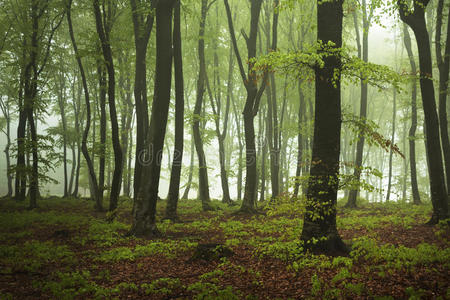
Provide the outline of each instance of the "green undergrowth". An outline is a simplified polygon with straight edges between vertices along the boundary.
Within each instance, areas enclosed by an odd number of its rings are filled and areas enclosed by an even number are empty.
[[[153,239],[145,239],[127,236],[131,223],[122,217],[111,222],[107,222],[107,213],[93,213],[93,202],[85,200],[50,198],[40,201],[38,209],[26,210],[27,203],[8,200],[0,203],[0,268],[2,277],[18,273],[31,277],[28,283],[36,295],[41,294],[43,298],[64,299],[121,299],[129,295],[142,298],[168,298],[186,297],[196,299],[259,299],[248,291],[231,285],[232,279],[245,278],[247,287],[253,290],[263,289],[265,285],[262,274],[264,270],[253,266],[264,265],[269,259],[281,262],[284,269],[276,272],[287,272],[299,277],[308,276],[309,284],[307,294],[313,299],[328,299],[375,298],[386,296],[369,290],[366,284],[368,280],[385,280],[394,274],[413,274],[425,268],[431,275],[450,268],[450,251],[448,247],[448,226],[443,222],[429,231],[439,243],[435,244],[423,242],[411,248],[401,244],[401,239],[392,244],[383,234],[386,230],[392,235],[392,228],[403,234],[415,234],[430,217],[431,209],[430,205],[416,206],[405,204],[369,204],[354,210],[338,207],[337,227],[347,234],[352,250],[348,257],[330,257],[306,252],[300,238],[303,226],[304,200],[280,197],[274,201],[259,205],[265,214],[246,216],[231,214],[239,207],[230,207],[218,201],[211,201],[216,210],[202,213],[201,202],[196,200],[180,200],[178,214],[181,222],[175,223],[163,219],[166,201],[158,201],[157,227],[164,237]],[[207,269],[195,269],[195,264],[186,266],[193,269],[190,277],[161,275],[156,278],[142,282],[134,282],[132,274],[121,274],[116,267],[121,266],[141,271],[154,268],[145,257],[163,257],[174,263],[186,263],[198,243],[223,243],[238,253],[247,252],[246,261],[224,259]],[[431,295],[418,284],[404,287],[401,292],[406,298],[419,299]],[[121,199],[118,216],[128,216],[131,205],[130,199]],[[0,299],[13,299],[21,297],[0,288]],[[437,286],[442,290],[446,283],[438,282]]]
[[[6,245],[0,247],[0,265],[2,270],[2,274],[9,274],[21,272],[26,272],[33,273],[40,272],[45,267],[49,266],[52,262],[57,261],[61,264],[68,265],[74,265],[77,261],[75,256],[68,246],[64,245],[57,245],[51,242],[43,242],[33,240],[27,241],[21,245]]]
[[[137,245],[134,249],[129,247],[116,247],[101,253],[96,260],[106,262],[115,262],[123,260],[128,260],[133,261],[140,257],[149,256],[160,254],[165,256],[169,258],[175,258],[178,254],[192,250],[197,246],[196,242],[185,241],[181,240],[168,240],[164,241],[152,241],[144,245]]]

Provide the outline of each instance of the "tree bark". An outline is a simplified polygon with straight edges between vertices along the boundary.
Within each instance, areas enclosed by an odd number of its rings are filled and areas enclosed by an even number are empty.
[[[298,117],[297,115],[298,121],[297,147],[297,155],[296,178],[294,186],[293,197],[297,199],[300,185],[300,179],[303,162],[303,143],[304,145],[303,136],[303,112],[305,109],[305,101],[303,92],[302,87],[303,80],[299,78],[298,85],[299,102]]]
[[[68,182],[67,159],[67,125],[65,109],[66,103],[66,97],[65,93],[66,89],[65,83],[65,79],[63,71],[61,70],[58,75],[58,104],[60,112],[62,128],[63,130],[62,136],[63,142],[63,165],[64,181],[63,198],[68,197],[69,194],[68,189]]]
[[[99,150],[98,181],[99,185],[98,196],[99,206],[96,208],[99,210],[103,210],[103,202],[104,192],[106,188],[105,185],[105,177],[106,155],[106,134],[107,136],[106,129],[107,124],[106,109],[106,101],[107,87],[105,66],[103,64],[103,60],[97,59],[97,72],[99,88],[99,94],[100,116],[100,145]]]
[[[75,55],[79,69],[82,82],[85,100],[86,114],[86,125],[84,129],[83,134],[81,145],[81,150],[85,158],[88,169],[89,174],[89,178],[91,189],[91,196],[94,200],[96,204],[95,208],[99,208],[100,203],[98,197],[98,183],[93,164],[87,146],[87,141],[91,124],[91,114],[90,99],[88,87],[85,73],[84,69],[79,53],[73,30],[72,22],[71,17],[71,10],[72,0],[69,0],[66,13],[71,40]],[[78,184],[76,184],[76,188],[74,192],[77,191]]]
[[[0,108],[4,117],[5,117],[6,123],[6,128],[5,133],[7,141],[4,150],[6,161],[6,167],[7,185],[8,189],[7,193],[4,197],[10,198],[13,194],[12,179],[12,175],[10,171],[11,162],[10,159],[11,134],[11,125],[10,104],[11,106],[9,95],[5,103],[0,95]]]
[[[441,37],[443,18],[443,12],[444,2],[443,0],[439,0],[438,5],[437,12],[436,35],[435,42],[437,47],[435,47],[437,63],[439,71],[439,115],[439,119],[442,147],[444,158],[446,176],[447,196],[450,200],[450,146],[448,126],[447,110],[446,106],[447,104],[448,82],[449,78],[450,58],[450,5],[447,4],[449,10],[447,16],[447,29],[445,46],[444,51],[444,57],[442,57]]]
[[[134,90],[136,113],[136,142],[134,178],[133,184],[134,196],[134,202],[136,202],[136,198],[140,189],[141,179],[143,175],[143,169],[146,159],[146,151],[145,147],[149,122],[147,93],[146,59],[148,43],[153,26],[154,20],[154,15],[153,11],[156,1],[150,0],[150,12],[146,15],[143,14],[145,1],[139,0],[130,0],[132,11],[132,16],[134,32],[135,48],[135,71]]]
[[[264,91],[266,78],[265,76],[259,89],[258,90],[256,74],[252,69],[253,65],[251,62],[252,58],[256,57],[256,47],[259,19],[261,10],[262,0],[251,0],[250,9],[251,16],[250,21],[250,34],[244,36],[246,41],[247,46],[248,70],[246,75],[237,44],[228,0],[224,0],[227,14],[227,18],[234,51],[238,62],[240,73],[246,89],[247,95],[243,112],[244,130],[246,153],[246,174],[244,194],[244,198],[239,212],[248,213],[255,213],[255,208],[257,179],[257,166],[255,138],[254,118],[257,114],[261,97]]]
[[[206,18],[208,6],[207,0],[202,0],[201,9],[201,13],[198,45],[199,73],[197,83],[196,104],[195,102],[194,113],[193,132],[195,147],[197,152],[197,156],[199,164],[199,196],[202,203],[203,210],[211,210],[210,200],[207,168],[200,128],[200,122],[202,109],[203,99],[205,88],[206,75],[205,56],[204,52],[205,46],[204,39]]]
[[[275,75],[272,72],[269,77],[270,79],[270,96],[268,96],[268,136],[270,155],[271,184],[272,190],[272,200],[278,196],[280,192],[280,149],[279,130],[280,124],[278,123],[277,100]],[[278,16],[278,10],[279,0],[274,0],[273,24],[272,27],[272,43],[270,47],[269,37],[267,40],[268,48],[268,52],[277,50],[277,38]],[[266,31],[270,32],[270,22],[266,22],[267,26]]]
[[[386,198],[386,202],[390,201],[391,186],[392,178],[392,168],[393,154],[392,147],[389,152],[389,162],[388,181],[388,185]],[[393,107],[392,128],[391,141],[393,144],[395,139],[396,121],[396,113],[397,115],[396,106],[396,92],[394,89],[393,100]]]
[[[433,206],[433,214],[428,224],[435,224],[448,217],[448,209],[447,192],[445,187],[444,170],[440,143],[438,115],[436,109],[434,90],[432,78],[432,65],[430,44],[429,37],[426,26],[424,12],[429,0],[416,0],[414,3],[414,9],[412,13],[405,3],[399,0],[398,3],[401,20],[409,26],[414,32],[417,44],[419,56],[420,82],[422,101],[425,119],[426,145],[426,150],[428,154],[429,167],[428,169],[430,181],[431,199]]]
[[[115,102],[115,74],[111,46],[111,41],[109,36],[111,28],[111,20],[105,19],[105,22],[102,21],[102,13],[100,10],[99,0],[94,0],[93,4],[97,31],[100,39],[103,56],[105,60],[108,76],[108,97],[112,140],[114,155],[114,171],[111,186],[109,211],[113,211],[117,208],[119,195],[121,190],[122,168],[122,163],[123,157],[122,148],[120,144],[119,130]],[[108,5],[112,5],[110,2]],[[104,15],[107,12],[103,12]]]
[[[372,12],[372,8],[368,17],[367,10],[366,0],[362,0],[363,20],[363,26],[362,45],[361,45],[359,29],[357,17],[355,12],[353,13],[355,29],[356,33],[358,50],[358,55],[364,62],[368,62],[368,37]],[[356,150],[355,168],[354,171],[355,180],[359,182],[360,180],[363,157],[363,152],[365,140],[364,136],[360,135],[357,143]],[[368,87],[367,81],[365,83],[365,78],[361,77],[360,84],[361,91],[360,108],[360,115],[361,121],[365,124],[367,116]],[[345,207],[354,208],[357,206],[357,196],[360,188],[356,189],[350,190],[348,200]]]
[[[412,50],[411,41],[410,35],[408,29],[404,23],[403,28],[404,44],[407,52],[410,64],[412,80],[411,85],[411,125],[409,131],[409,144],[410,166],[411,188],[412,190],[413,204],[419,205],[421,203],[417,180],[416,158],[415,141],[416,137],[415,137],[417,126],[417,81],[416,77],[417,71],[416,65],[414,57]]]
[[[165,1],[158,1],[156,8],[156,62],[154,96],[152,107],[152,111],[150,129],[148,139],[149,154],[151,159],[149,165],[145,169],[145,185],[142,185],[136,200],[133,218],[133,224],[131,229],[131,233],[137,236],[152,235],[159,235],[156,225],[156,212],[163,146],[168,116],[170,96],[172,69],[172,39],[171,35],[172,9],[175,0],[167,0]]]
[[[186,187],[183,194],[181,198],[184,199],[188,199],[189,194],[192,182],[193,173],[194,163],[194,154],[195,150],[194,141],[192,137],[191,136],[190,151],[190,163],[188,176],[188,180],[186,184]]]
[[[173,158],[167,203],[165,217],[166,218],[174,221],[178,219],[177,212],[177,207],[179,198],[180,180],[182,163],[184,140],[184,85],[183,72],[182,49],[182,43],[180,23],[180,0],[175,4],[174,13],[173,42],[173,57],[174,65],[175,87],[175,140]]]
[[[311,176],[308,185],[306,212],[304,216],[304,224],[300,238],[305,243],[305,247],[315,251],[330,254],[337,254],[348,253],[348,249],[340,237],[336,227],[336,211],[337,193],[339,182],[339,166],[341,119],[341,100],[340,75],[336,76],[334,71],[340,69],[341,65],[340,57],[334,55],[330,55],[324,58],[324,67],[315,67],[315,85],[316,89],[315,104],[315,121],[312,160],[310,171]],[[317,39],[325,44],[332,41],[337,49],[342,46],[342,38],[343,0],[321,2],[317,3]],[[314,243],[314,239],[319,242]]]

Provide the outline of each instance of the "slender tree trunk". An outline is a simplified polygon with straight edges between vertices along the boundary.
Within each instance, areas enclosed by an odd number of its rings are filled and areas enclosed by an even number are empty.
[[[65,198],[69,196],[68,185],[68,181],[67,158],[67,125],[65,109],[66,103],[66,97],[65,92],[66,90],[64,72],[63,74],[62,70],[58,77],[59,84],[58,89],[58,101],[60,113],[63,132],[62,134],[63,144],[63,162],[64,184],[63,197]]]
[[[174,14],[173,41],[173,58],[174,64],[175,86],[175,140],[173,158],[167,203],[165,217],[174,221],[178,219],[177,212],[177,207],[179,198],[180,182],[182,163],[184,140],[184,86],[182,52],[182,43],[180,23],[180,0],[175,3]]]
[[[391,186],[392,178],[392,168],[393,154],[392,147],[389,152],[389,163],[388,182],[388,186],[387,191],[386,202],[390,201]],[[397,115],[396,106],[396,95],[397,95],[395,90],[394,88],[393,99],[393,107],[392,128],[391,141],[393,144],[395,139],[396,121],[396,113]]]
[[[200,118],[202,110],[203,98],[205,87],[206,75],[205,56],[204,52],[205,46],[204,40],[206,16],[207,14],[207,0],[202,0],[201,10],[201,14],[198,45],[199,73],[197,83],[197,90],[196,101],[194,111],[193,134],[199,165],[199,196],[202,203],[203,210],[211,210],[209,190],[207,166],[203,146],[200,129]]]
[[[430,43],[425,21],[424,12],[429,0],[418,0],[414,2],[414,11],[410,13],[406,4],[399,0],[398,1],[399,10],[402,21],[409,25],[414,32],[418,48],[419,57],[420,83],[425,120],[426,144],[426,150],[428,154],[428,158],[429,166],[428,170],[430,179],[431,199],[433,206],[433,214],[428,224],[437,224],[440,220],[445,220],[448,216],[448,209],[447,192],[445,187],[444,170],[441,150],[438,115],[436,109],[434,90],[432,78],[432,65]]]
[[[194,141],[191,135],[190,152],[190,163],[188,176],[188,180],[186,184],[186,187],[183,194],[181,198],[184,199],[188,199],[189,193],[191,187],[193,174],[194,162],[194,152],[195,150],[194,145]]]
[[[340,58],[335,55],[328,55],[324,60],[324,67],[315,69],[316,102],[315,109],[315,119],[313,149],[307,196],[307,205],[304,217],[304,224],[300,239],[305,243],[305,247],[320,252],[332,254],[348,253],[348,249],[341,239],[336,227],[336,203],[338,186],[341,120],[341,99],[340,76],[335,76],[335,69],[339,69],[341,65]],[[317,2],[317,39],[326,44],[330,41],[338,48],[342,46],[342,38],[343,0],[337,1]],[[334,77],[334,84],[330,79]]]
[[[124,187],[125,191],[123,192],[129,197],[131,197],[131,181],[132,181],[131,177],[132,171],[131,173],[131,168],[133,156],[133,141],[134,117],[134,113],[133,116],[129,133],[129,144],[130,142],[128,149],[128,162],[127,171],[128,169],[127,176],[127,182],[125,186]]]
[[[421,203],[417,180],[416,159],[415,141],[416,137],[415,137],[417,126],[417,81],[416,77],[417,71],[416,65],[414,57],[412,50],[411,41],[410,35],[408,29],[405,24],[403,24],[404,42],[405,48],[406,48],[410,64],[412,80],[411,85],[412,89],[411,94],[411,125],[409,131],[409,139],[410,171],[412,194],[413,199],[413,203],[417,205]]]
[[[215,129],[219,147],[219,157],[220,171],[221,185],[223,194],[222,198],[222,202],[228,204],[232,204],[229,189],[228,177],[226,167],[226,162],[225,141],[227,133],[228,122],[230,106],[230,99],[233,87],[232,83],[233,79],[232,75],[234,66],[233,61],[233,52],[232,47],[230,47],[229,62],[228,77],[226,101],[225,108],[225,112],[222,132],[220,128],[221,108],[222,104],[221,99],[220,79],[218,69],[219,71],[219,58],[217,52],[217,44],[216,42],[214,52],[214,84],[215,96],[214,98],[209,83],[207,76],[206,80],[211,106],[214,114],[217,116],[215,120]],[[218,6],[216,6],[216,20],[219,21]]]
[[[24,98],[24,78],[25,66],[22,66],[21,69],[18,98],[19,100],[19,117],[17,131],[17,156],[15,178],[15,199],[18,201],[25,201],[26,191],[25,153],[26,131],[26,123],[27,119],[25,111]],[[25,61],[26,46],[27,46],[26,40],[24,37],[23,46],[23,55],[22,59]]]
[[[10,159],[11,134],[11,130],[10,127],[11,123],[10,106],[11,104],[9,96],[8,97],[5,103],[0,95],[0,108],[4,117],[5,117],[6,125],[5,135],[7,140],[6,143],[4,150],[6,161],[6,172],[8,192],[5,196],[6,198],[10,198],[13,194],[12,179],[12,175],[10,171],[11,162]]]
[[[358,50],[359,57],[366,62],[368,61],[368,36],[370,24],[370,17],[367,16],[367,9],[366,0],[362,0],[363,19],[363,23],[362,48],[361,45],[360,36],[358,22],[357,17],[355,12],[353,13],[355,29],[356,33]],[[363,157],[363,151],[364,147],[365,139],[363,135],[359,135],[359,137],[356,148],[356,155],[354,175],[356,181],[360,181],[361,170]],[[360,117],[364,125],[367,117],[368,84],[365,82],[365,78],[361,77],[360,85],[361,87],[360,112]],[[348,199],[346,207],[352,208],[356,208],[357,197],[359,190],[359,188],[350,190]]]
[[[86,125],[84,129],[83,134],[81,145],[81,149],[86,161],[87,167],[88,165],[89,178],[91,189],[91,197],[93,197],[95,201],[97,210],[101,204],[98,198],[98,183],[94,168],[93,162],[91,159],[87,146],[87,141],[91,124],[91,113],[89,93],[86,77],[84,69],[78,50],[73,30],[72,22],[71,17],[71,8],[72,0],[69,0],[66,14],[68,22],[69,32],[71,39],[72,44],[79,69],[83,87],[85,99],[86,113]],[[76,188],[74,192],[77,192],[78,184],[76,184]],[[79,171],[77,169],[77,174]]]
[[[138,236],[159,234],[156,225],[156,204],[157,204],[162,154],[168,116],[172,71],[172,37],[171,39],[172,7],[176,0],[169,0],[165,1],[159,1],[156,8],[156,62],[154,96],[152,107],[152,112],[150,129],[149,134],[149,154],[152,159],[149,165],[145,169],[146,186],[142,186],[136,199],[132,228],[131,233]]]
[[[303,123],[303,112],[305,109],[305,103],[304,94],[302,88],[302,84],[303,80],[299,78],[298,85],[299,102],[298,117],[298,123],[297,146],[297,156],[296,177],[293,194],[294,198],[298,197],[298,195],[300,184],[300,179],[303,161]]]
[[[243,151],[242,134],[241,132],[240,117],[237,111],[236,105],[233,97],[231,94],[232,105],[236,126],[238,143],[239,151],[238,160],[238,164],[237,185],[237,199],[239,202],[242,198],[242,167]]]
[[[268,135],[270,154],[270,163],[271,177],[272,195],[271,199],[275,199],[280,193],[280,156],[279,129],[280,125],[278,121],[277,103],[276,84],[274,72],[269,75],[270,81],[270,96],[268,96]],[[272,31],[272,44],[268,50],[269,51],[277,51],[277,38],[278,16],[278,8],[279,0],[274,0],[274,7]],[[267,26],[266,31],[270,32],[270,22],[266,22]],[[267,44],[269,44],[269,37],[267,40]]]
[[[82,124],[80,124],[80,120],[85,113],[81,114],[80,109],[81,111],[81,104],[82,86],[79,80],[77,81],[78,91],[76,97],[74,96],[74,100],[73,104],[74,108],[75,120],[75,129],[77,133],[76,137],[77,153],[77,160],[76,158],[77,163],[76,168],[74,182],[74,186],[72,194],[73,197],[78,198],[79,178],[81,166],[81,145],[79,132],[83,132]],[[77,100],[75,104],[75,99]]]
[[[103,66],[103,62],[101,60],[97,60],[97,71],[99,87],[99,93],[100,115],[100,144],[98,174],[98,180],[99,184],[98,197],[100,204],[100,206],[96,209],[101,210],[103,209],[103,201],[105,188],[105,177],[106,155],[106,128],[107,124],[106,109],[106,101],[107,87],[105,66]]]
[[[260,88],[258,90],[256,74],[253,68],[252,58],[256,57],[256,46],[258,31],[258,26],[261,9],[262,0],[251,0],[250,7],[251,18],[250,19],[250,32],[249,36],[245,35],[247,47],[248,69],[246,74],[239,51],[236,40],[232,18],[228,0],[224,0],[231,37],[233,44],[233,48],[237,58],[240,72],[243,81],[247,92],[246,100],[243,112],[244,130],[246,153],[246,174],[244,194],[244,198],[239,212],[248,213],[253,213],[255,210],[257,180],[257,166],[255,138],[254,118],[257,114],[261,97],[264,92],[266,77],[265,75]]]
[[[122,163],[123,157],[122,148],[120,144],[120,137],[115,102],[115,74],[109,34],[110,34],[111,20],[105,20],[105,24],[102,20],[102,14],[100,10],[99,0],[94,0],[93,4],[96,23],[97,32],[99,36],[102,48],[103,56],[106,62],[106,66],[108,75],[108,97],[112,140],[114,155],[114,172],[111,185],[110,200],[109,210],[113,211],[117,208],[119,195],[121,189],[122,167]],[[104,15],[107,12],[103,12]]]
[[[38,150],[37,131],[34,119],[34,110],[37,93],[37,89],[38,69],[37,70],[38,48],[39,12],[39,5],[37,0],[33,0],[31,3],[31,17],[32,27],[29,59],[25,69],[24,78],[24,103],[26,116],[30,130],[31,140],[31,149],[33,162],[31,170],[29,190],[30,198],[30,203],[29,208],[32,209],[37,207],[38,188],[38,159],[39,161]]]

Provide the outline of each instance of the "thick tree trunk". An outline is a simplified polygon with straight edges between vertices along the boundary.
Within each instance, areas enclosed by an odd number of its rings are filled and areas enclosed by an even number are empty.
[[[439,124],[432,78],[432,65],[430,43],[425,21],[424,11],[430,0],[418,0],[414,2],[414,11],[409,13],[406,4],[399,0],[398,1],[401,20],[409,25],[414,32],[417,44],[419,56],[420,82],[422,101],[425,119],[426,149],[428,156],[429,167],[428,169],[430,181],[431,199],[433,206],[433,214],[429,224],[435,224],[448,217],[448,209],[447,192],[445,186],[444,172],[439,131]]]
[[[172,9],[175,0],[168,0],[164,1],[159,1],[156,8],[156,62],[154,96],[152,107],[151,123],[149,134],[149,154],[152,159],[149,164],[145,169],[145,185],[142,186],[136,199],[131,233],[137,236],[151,235],[155,235],[159,234],[156,225],[156,208],[160,176],[162,153],[167,122],[170,98],[171,81],[172,71],[172,39],[171,35]]]
[[[136,143],[134,177],[133,185],[134,195],[134,202],[136,202],[136,198],[140,189],[144,166],[147,162],[148,158],[145,147],[149,122],[147,94],[146,58],[148,43],[153,26],[154,20],[153,10],[155,7],[155,1],[150,0],[150,13],[144,16],[143,11],[146,11],[144,3],[138,0],[130,0],[132,11],[132,16],[134,32],[135,48],[135,71],[134,90],[136,113]]]
[[[443,0],[439,0],[438,5],[437,13],[436,36],[436,56],[439,72],[439,119],[442,147],[444,158],[446,176],[447,194],[450,201],[450,146],[448,126],[447,109],[446,107],[447,103],[448,86],[450,62],[450,5],[447,4],[449,10],[447,17],[447,29],[444,53],[444,57],[442,57],[441,37],[443,18],[443,12],[444,2]]]
[[[417,179],[416,158],[415,141],[416,137],[415,137],[417,126],[417,81],[416,76],[417,70],[415,61],[414,56],[412,51],[411,40],[410,35],[408,29],[404,23],[403,27],[404,39],[404,44],[407,51],[411,69],[412,82],[411,84],[412,88],[411,95],[411,125],[409,131],[409,143],[410,167],[411,187],[412,191],[413,203],[417,205],[421,204],[420,196],[418,186]]]
[[[180,0],[175,4],[174,15],[173,42],[173,51],[175,86],[175,140],[173,158],[167,203],[165,217],[174,221],[178,219],[177,212],[177,207],[179,198],[180,182],[182,163],[184,140],[184,86],[182,58],[182,43],[180,22]]]
[[[337,254],[348,253],[348,249],[341,239],[336,227],[336,205],[338,185],[341,123],[341,99],[340,76],[335,77],[335,69],[339,69],[341,65],[339,57],[332,55],[325,57],[323,68],[316,67],[315,74],[316,98],[313,149],[307,196],[307,204],[301,238],[307,248],[328,254]],[[330,41],[338,48],[342,46],[342,38],[343,0],[322,2],[317,3],[317,20],[318,28],[317,39],[326,44]]]

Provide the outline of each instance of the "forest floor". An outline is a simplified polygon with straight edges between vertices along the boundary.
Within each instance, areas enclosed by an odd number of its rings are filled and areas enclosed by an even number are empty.
[[[0,200],[0,299],[264,299],[450,299],[450,231],[446,225],[431,226],[423,225],[430,217],[431,209],[430,205],[416,206],[408,204],[369,204],[354,210],[340,208],[337,222],[339,231],[344,241],[352,245],[352,251],[348,257],[330,257],[305,254],[299,241],[302,225],[302,204],[286,201],[265,209],[265,214],[255,216],[235,215],[236,206],[231,208],[213,201],[216,211],[202,212],[200,202],[192,200],[181,200],[179,207],[180,224],[162,220],[157,225],[163,236],[157,239],[143,239],[126,236],[131,220],[131,202],[125,199],[121,201],[117,221],[107,222],[107,214],[93,212],[93,203],[85,200],[51,198],[39,201],[40,208],[30,211],[26,209],[27,203],[19,203],[9,200]],[[214,260],[191,260],[198,244],[221,243],[233,251],[227,257]],[[158,203],[158,221],[162,217],[165,201]]]

